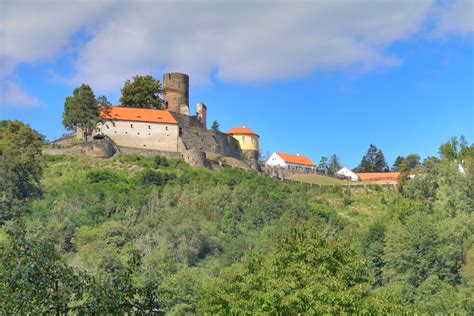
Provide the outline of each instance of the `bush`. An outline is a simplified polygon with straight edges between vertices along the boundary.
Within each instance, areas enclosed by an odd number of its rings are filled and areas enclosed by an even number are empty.
[[[154,162],[156,167],[168,167],[169,165],[168,160],[164,157],[162,157],[158,155],[154,157]]]
[[[117,182],[123,179],[115,172],[114,172],[110,170],[104,169],[102,170],[95,170],[91,171],[86,174],[86,178],[89,183],[110,182]]]

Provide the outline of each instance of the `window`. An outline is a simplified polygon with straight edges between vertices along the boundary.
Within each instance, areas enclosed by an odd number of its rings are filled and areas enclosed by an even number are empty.
[[[115,122],[112,122],[113,127],[117,126],[115,124]]]
[[[245,136],[242,136],[242,142],[245,143]]]
[[[165,130],[168,130],[168,127],[166,125]]]
[[[148,129],[151,129],[151,125],[148,125]]]
[[[133,124],[130,124],[130,127],[133,128]]]
[[[109,128],[109,127],[106,123],[105,125],[108,130]]]

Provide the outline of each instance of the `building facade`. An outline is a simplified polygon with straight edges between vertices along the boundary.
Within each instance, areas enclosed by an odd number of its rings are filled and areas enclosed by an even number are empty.
[[[278,152],[274,152],[269,158],[266,162],[266,165],[270,167],[278,167],[291,170],[297,172],[297,171],[306,172],[317,172],[317,167],[315,163],[311,161],[308,157],[297,154],[290,154]]]
[[[126,147],[149,149],[174,152],[179,151],[179,145],[178,141],[179,135],[179,127],[176,120],[168,110],[160,110],[136,108],[130,108],[119,106],[110,106],[107,112],[102,109],[100,115],[104,121],[97,125],[98,133],[108,136],[111,139],[119,146]]]

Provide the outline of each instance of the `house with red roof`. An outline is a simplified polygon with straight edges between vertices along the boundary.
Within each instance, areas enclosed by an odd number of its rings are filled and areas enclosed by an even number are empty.
[[[278,167],[290,170],[296,172],[316,172],[317,168],[316,164],[307,157],[303,155],[297,154],[291,154],[279,152],[274,152],[268,159],[265,164],[270,167]]]
[[[98,133],[107,136],[114,141],[117,145],[125,147],[140,148],[157,150],[175,152],[179,151],[178,145],[179,127],[177,121],[170,111],[166,110],[162,110],[139,108],[132,108],[121,106],[111,106],[106,109],[101,108],[100,115],[103,121],[97,125]]]

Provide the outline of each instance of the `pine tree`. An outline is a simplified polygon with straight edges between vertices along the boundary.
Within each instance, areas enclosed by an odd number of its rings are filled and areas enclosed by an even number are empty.
[[[330,159],[329,165],[328,166],[328,170],[330,175],[335,175],[337,171],[341,168],[341,165],[338,156],[335,154],[333,154]]]

